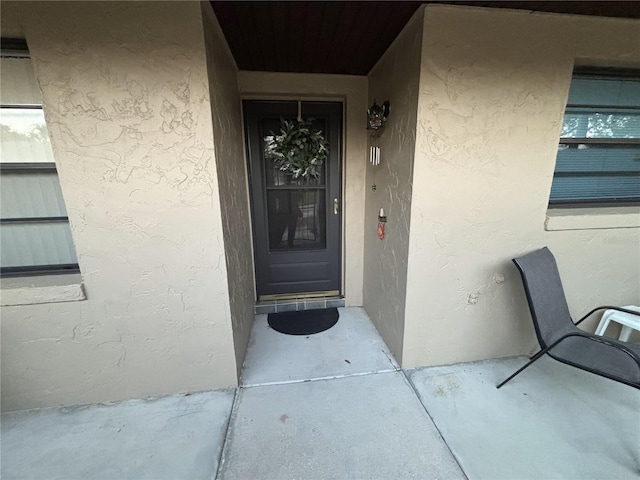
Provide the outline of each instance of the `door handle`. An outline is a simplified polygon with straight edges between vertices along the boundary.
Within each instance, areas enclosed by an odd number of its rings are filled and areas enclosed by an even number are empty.
[[[333,201],[333,211],[334,215],[338,215],[339,211],[339,208],[338,199],[336,196]]]

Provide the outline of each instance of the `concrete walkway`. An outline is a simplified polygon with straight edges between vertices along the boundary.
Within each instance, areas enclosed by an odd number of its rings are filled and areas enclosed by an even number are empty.
[[[548,356],[541,359],[499,390],[494,387],[529,360],[525,357],[421,369],[407,372],[423,403],[468,477],[475,479],[640,479],[640,391],[553,360]]]
[[[488,479],[593,478],[637,478],[640,473],[640,397],[638,391],[544,358],[499,391],[494,385],[526,360],[521,358],[401,371],[361,308],[340,309],[340,322],[330,330],[313,336],[284,336],[267,327],[266,315],[257,315],[240,389],[82,407],[10,413],[2,416],[1,479],[335,479],[484,478]]]

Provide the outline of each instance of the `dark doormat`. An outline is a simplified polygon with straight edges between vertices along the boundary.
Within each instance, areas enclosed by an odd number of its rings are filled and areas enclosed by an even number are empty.
[[[339,316],[337,308],[328,308],[324,309],[316,309],[301,311],[296,311],[268,314],[268,324],[275,330],[284,334],[297,335],[306,335],[318,333],[326,330],[332,327],[337,323]]]

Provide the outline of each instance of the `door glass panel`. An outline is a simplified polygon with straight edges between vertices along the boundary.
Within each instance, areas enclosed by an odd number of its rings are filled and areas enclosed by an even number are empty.
[[[325,193],[324,189],[280,189],[268,189],[267,194],[268,228],[269,234],[269,249],[280,251],[299,249],[326,249],[326,224]]]
[[[280,186],[325,186],[325,178],[326,162],[323,166],[320,176],[317,178],[313,178],[305,179],[301,177],[295,179],[281,171],[275,166],[274,158],[265,158],[265,179],[267,187]]]

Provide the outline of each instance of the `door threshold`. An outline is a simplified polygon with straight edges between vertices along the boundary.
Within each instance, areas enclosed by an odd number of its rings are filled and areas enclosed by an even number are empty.
[[[336,295],[334,296],[316,296],[305,298],[282,299],[272,300],[261,300],[257,302],[254,308],[255,315],[264,314],[277,313],[291,311],[300,311],[335,307],[336,308],[345,307],[345,298]]]
[[[261,295],[258,298],[259,301],[288,300],[307,299],[325,297],[334,297],[339,296],[340,292],[337,290],[333,290],[331,291],[309,292],[296,293],[290,294],[283,294]]]

